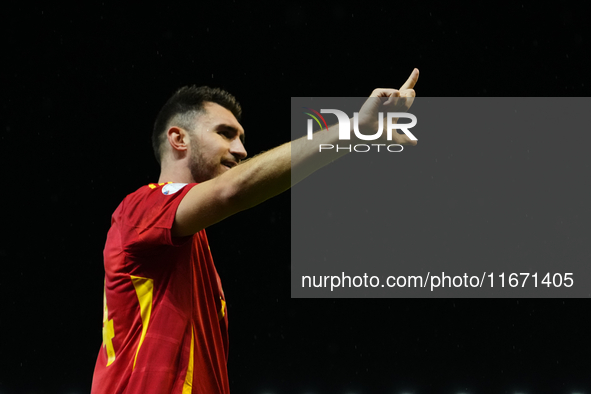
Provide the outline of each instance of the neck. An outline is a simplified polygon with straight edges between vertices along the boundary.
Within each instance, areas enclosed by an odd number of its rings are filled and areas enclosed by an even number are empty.
[[[178,162],[173,164],[171,163],[163,163],[161,171],[159,178],[158,183],[170,182],[179,183],[194,183],[194,180],[188,167],[180,165],[181,163]]]

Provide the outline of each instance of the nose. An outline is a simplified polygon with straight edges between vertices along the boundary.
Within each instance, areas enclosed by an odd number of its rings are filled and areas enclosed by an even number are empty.
[[[246,151],[242,142],[239,138],[235,138],[230,145],[230,153],[236,157],[237,159],[242,160],[246,158],[247,156],[247,151]]]

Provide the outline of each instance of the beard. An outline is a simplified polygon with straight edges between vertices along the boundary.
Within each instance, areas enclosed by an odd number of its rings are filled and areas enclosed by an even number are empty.
[[[193,151],[189,163],[191,174],[195,183],[200,183],[204,182],[213,178],[218,175],[212,173],[213,171],[208,164],[206,159],[199,149]]]
[[[197,137],[193,135],[191,138],[191,146],[192,146],[189,164],[191,174],[195,183],[201,183],[221,175],[221,170],[220,166],[212,162],[211,158],[209,159],[203,151],[203,149],[199,149],[200,144]]]

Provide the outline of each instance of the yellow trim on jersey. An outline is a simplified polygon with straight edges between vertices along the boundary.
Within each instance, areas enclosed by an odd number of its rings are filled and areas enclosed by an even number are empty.
[[[182,394],[192,394],[193,372],[194,364],[193,366],[194,350],[194,329],[191,323],[191,337],[190,352],[188,365],[185,380],[183,387]]]
[[[156,189],[158,186],[162,186],[167,184],[171,184],[174,182],[167,182],[165,183],[158,183],[157,185],[155,184],[151,184],[147,185],[152,189]]]
[[[132,282],[136,291],[140,306],[142,325],[142,331],[139,343],[137,348],[133,366],[134,369],[136,363],[140,348],[145,338],[148,327],[152,309],[153,289],[153,280],[148,278],[139,277],[131,275]]]
[[[113,323],[113,319],[109,320],[108,315],[108,309],[106,295],[106,283],[105,281],[104,294],[104,307],[103,328],[102,332],[103,340],[103,345],[105,346],[108,358],[106,366],[110,365],[114,362],[116,357],[112,340],[115,336]]]
[[[218,313],[218,320],[224,319],[225,313],[226,302],[220,297],[221,303],[222,305],[220,311]]]

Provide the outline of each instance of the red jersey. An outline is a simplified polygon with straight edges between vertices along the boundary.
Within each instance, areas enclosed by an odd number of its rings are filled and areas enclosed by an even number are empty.
[[[94,371],[92,394],[147,394],[230,393],[227,372],[228,340],[226,304],[220,280],[214,265],[204,229],[191,237],[172,238],[171,230],[179,202],[195,184],[162,183],[145,186],[125,198],[113,214],[104,251],[105,281],[104,298],[103,341]]]

